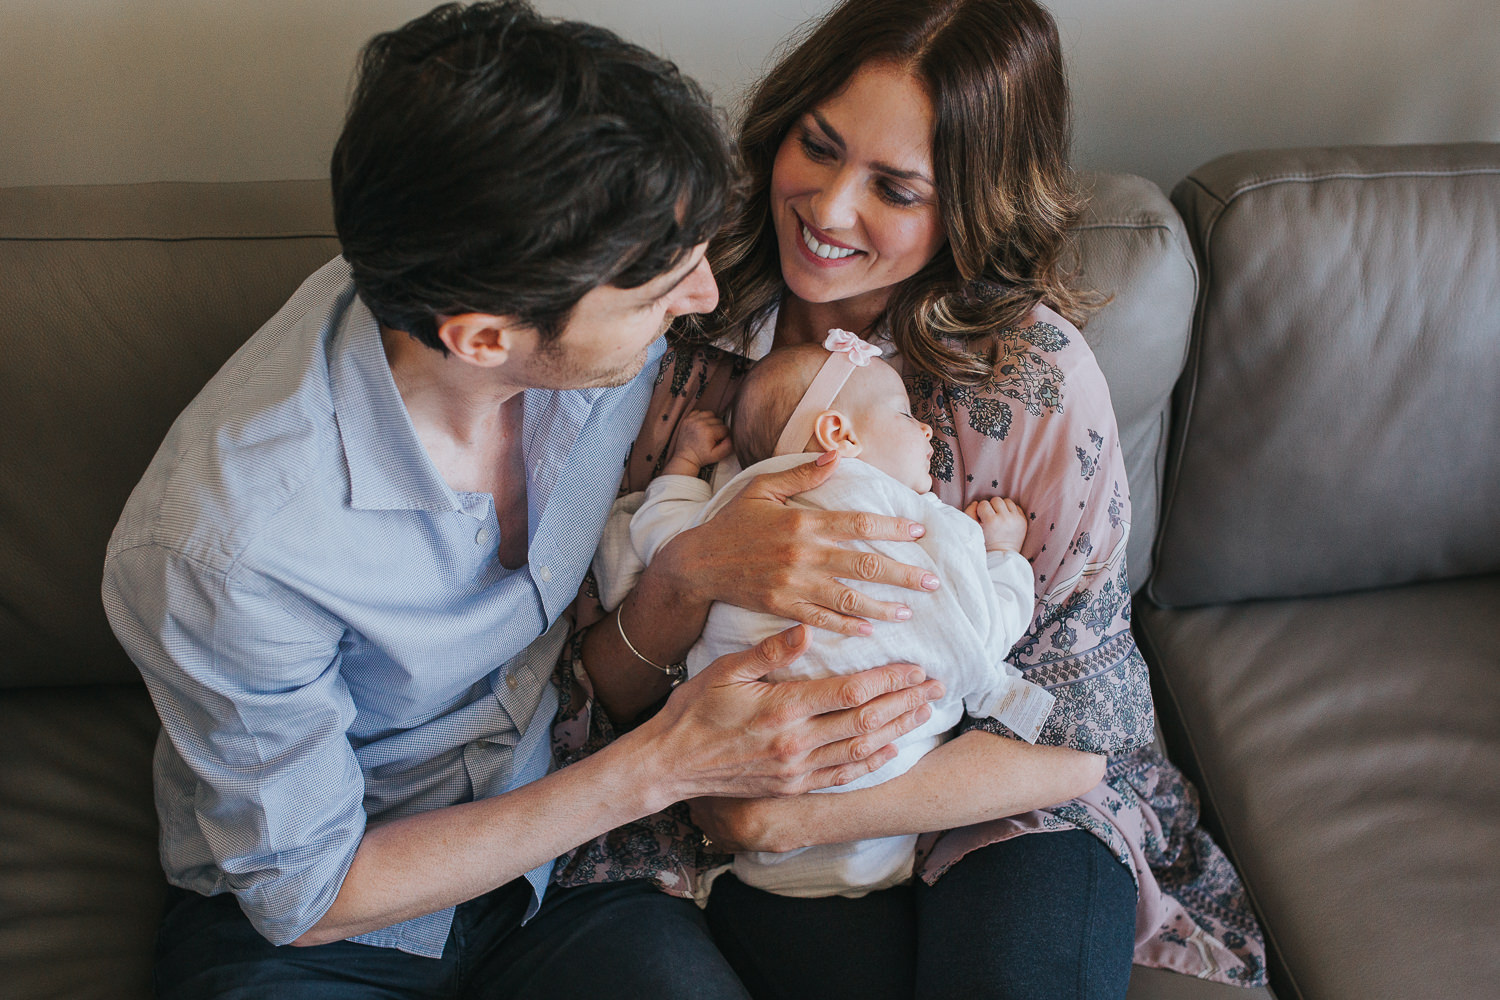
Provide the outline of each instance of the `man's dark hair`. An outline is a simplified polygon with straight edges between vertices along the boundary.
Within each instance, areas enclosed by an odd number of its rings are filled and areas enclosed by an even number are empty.
[[[718,228],[731,188],[731,167],[724,134],[703,91],[670,63],[596,26],[543,18],[522,2],[443,5],[394,31],[374,37],[362,51],[356,90],[330,164],[336,228],[359,295],[380,322],[446,352],[437,335],[437,317],[474,311],[510,316],[553,340],[582,296],[601,284],[632,289],[669,270]]]

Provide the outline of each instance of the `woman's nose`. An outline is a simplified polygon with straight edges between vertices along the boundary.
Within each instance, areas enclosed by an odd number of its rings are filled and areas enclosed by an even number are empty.
[[[857,214],[857,179],[848,171],[839,171],[828,178],[828,182],[809,200],[812,213],[811,223],[819,228],[829,231],[852,228]]]
[[[925,422],[921,422],[921,427],[926,438],[930,440],[933,434],[933,430],[931,426]]]

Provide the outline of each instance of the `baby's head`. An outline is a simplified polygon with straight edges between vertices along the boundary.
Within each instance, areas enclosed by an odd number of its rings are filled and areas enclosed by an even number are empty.
[[[911,416],[908,397],[902,380],[893,367],[874,357],[865,366],[856,366],[830,402],[815,401],[810,423],[799,417],[799,427],[808,426],[808,437],[783,447],[783,453],[837,451],[844,457],[857,457],[920,493],[930,491],[931,428]],[[790,418],[832,354],[826,347],[807,344],[773,350],[754,366],[743,381],[732,413],[731,436],[737,457],[744,467],[773,456]]]

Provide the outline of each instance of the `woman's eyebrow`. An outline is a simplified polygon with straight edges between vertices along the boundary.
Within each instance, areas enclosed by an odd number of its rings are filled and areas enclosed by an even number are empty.
[[[898,168],[892,165],[877,161],[871,164],[875,170],[900,179],[920,181],[936,188],[935,182],[923,172]],[[837,130],[817,110],[812,110],[810,114],[826,137],[842,151],[847,150],[846,142]]]

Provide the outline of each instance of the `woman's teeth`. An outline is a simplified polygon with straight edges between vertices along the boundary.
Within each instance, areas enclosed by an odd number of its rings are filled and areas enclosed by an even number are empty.
[[[801,228],[801,235],[804,243],[812,254],[825,259],[841,259],[857,253],[855,249],[838,247],[818,241],[804,224]]]

